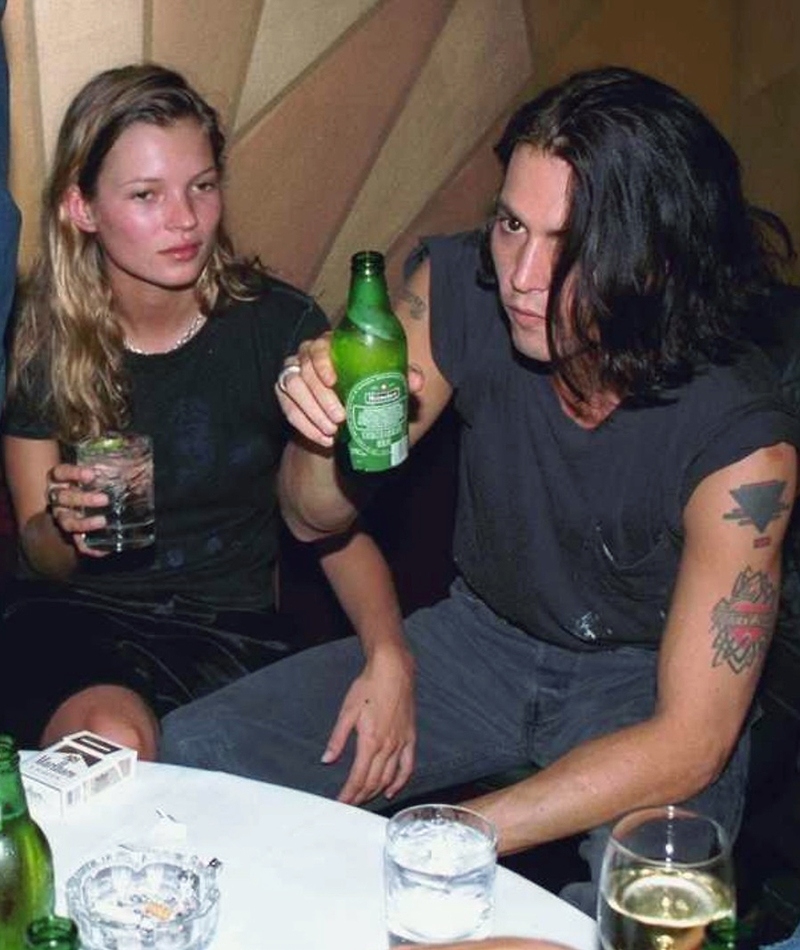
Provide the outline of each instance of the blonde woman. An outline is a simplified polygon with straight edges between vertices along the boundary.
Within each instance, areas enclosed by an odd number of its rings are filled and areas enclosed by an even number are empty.
[[[273,387],[286,355],[328,326],[323,314],[310,298],[234,255],[221,221],[224,138],[215,111],[177,74],[154,64],[108,70],[86,84],[66,113],[44,199],[42,245],[14,337],[3,455],[19,531],[22,575],[5,610],[3,637],[23,651],[25,674],[0,673],[0,722],[24,744],[48,743],[75,729],[89,728],[130,745],[148,759],[157,753],[159,715],[305,645],[298,633],[286,633],[275,614],[273,588],[277,543],[276,469],[287,437]],[[105,502],[86,488],[92,472],[64,462],[70,445],[85,437],[120,428],[148,434],[154,442],[157,539],[153,548],[131,554],[100,556],[85,545],[85,533],[104,522],[81,516],[82,505]],[[352,565],[361,573],[374,548],[357,533],[322,562],[346,602]],[[412,736],[409,688],[379,726],[388,773]],[[388,582],[380,622],[393,642],[400,627]],[[357,630],[366,608],[358,602]]]

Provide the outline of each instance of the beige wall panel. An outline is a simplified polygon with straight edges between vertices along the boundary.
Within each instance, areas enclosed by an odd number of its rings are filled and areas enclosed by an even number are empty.
[[[263,0],[263,7],[235,124],[237,129],[248,122],[305,69],[310,65],[350,26],[366,11],[376,4],[376,0],[280,0]]]
[[[347,221],[342,228],[316,284],[338,303],[345,298],[348,275],[348,258],[353,251],[368,244],[380,248],[388,247],[465,157],[518,92],[532,69],[521,4],[507,0],[459,0],[404,110],[382,150]]]
[[[313,71],[278,103],[277,107],[232,147],[229,164],[228,221],[239,249],[257,253],[285,279],[308,288],[401,106],[445,21],[451,6],[451,0],[389,0],[355,30]]]
[[[61,120],[68,103],[81,86],[96,73],[104,69],[141,60],[143,51],[143,0],[32,0],[39,70],[39,84],[46,160],[50,160]]]
[[[393,293],[401,286],[403,262],[422,236],[470,230],[482,225],[490,213],[502,179],[500,166],[491,148],[500,135],[504,125],[504,121],[494,127],[463,166],[429,202],[387,251],[387,278]]]
[[[150,58],[180,71],[207,96],[220,113],[226,127],[230,127],[251,52],[253,37],[262,5],[260,0],[153,0]]]
[[[750,200],[779,214],[791,231],[796,247],[800,250],[800,174],[798,170],[798,157],[800,148],[800,67],[785,75],[760,94],[749,97],[744,103],[744,112],[748,120],[741,128],[737,144],[744,171],[745,189]],[[794,279],[800,279],[800,267],[794,266]]]
[[[29,6],[24,0],[10,0],[2,20],[2,26],[7,52],[10,77],[10,135],[11,141],[9,179],[10,189],[22,214],[22,231],[20,237],[20,264],[24,269],[30,263],[38,241],[38,209],[44,173],[44,158],[38,89],[38,75],[33,24]]]
[[[553,54],[575,31],[586,17],[597,11],[601,7],[602,0],[522,0],[528,24],[535,64],[541,59],[548,61]]]
[[[779,77],[800,65],[800,2],[796,0],[740,0],[741,16],[739,31],[741,48],[740,93],[745,98],[759,91]]]
[[[734,50],[735,6],[728,0],[671,0],[643,3],[639,0],[607,0],[578,27],[568,40],[550,59],[546,84],[575,70],[610,63],[632,67],[652,74],[674,85],[694,99],[712,116],[726,134],[730,134],[735,113],[734,96],[735,87]]]

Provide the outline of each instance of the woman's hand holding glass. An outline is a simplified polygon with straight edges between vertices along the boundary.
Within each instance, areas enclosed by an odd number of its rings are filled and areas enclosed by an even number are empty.
[[[110,503],[105,493],[92,491],[89,487],[96,477],[93,469],[60,462],[48,472],[46,499],[47,510],[62,534],[71,541],[75,548],[81,555],[93,557],[105,557],[109,552],[89,548],[86,544],[85,537],[88,532],[104,527],[107,519],[102,515],[84,516],[84,510],[102,508]]]

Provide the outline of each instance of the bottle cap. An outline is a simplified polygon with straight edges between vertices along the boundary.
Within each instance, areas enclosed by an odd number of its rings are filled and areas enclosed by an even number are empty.
[[[351,260],[351,270],[354,272],[359,272],[368,274],[373,273],[382,273],[385,265],[383,253],[373,250],[362,250],[352,255]]]

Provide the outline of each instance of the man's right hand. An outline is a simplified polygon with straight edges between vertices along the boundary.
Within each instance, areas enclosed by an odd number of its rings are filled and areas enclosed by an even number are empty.
[[[338,427],[345,419],[345,410],[335,391],[336,375],[331,358],[331,333],[327,332],[314,340],[304,341],[296,353],[287,359],[275,385],[275,392],[282,410],[288,421],[300,434],[321,447],[332,448]]]
[[[296,354],[287,358],[275,384],[275,392],[282,410],[290,424],[302,435],[315,444],[325,448],[332,448],[339,426],[345,421],[346,415],[344,408],[334,389],[337,377],[331,357],[331,330],[316,339],[302,342]],[[424,385],[424,374],[418,366],[411,364],[408,373],[408,386],[410,395],[419,395]]]

